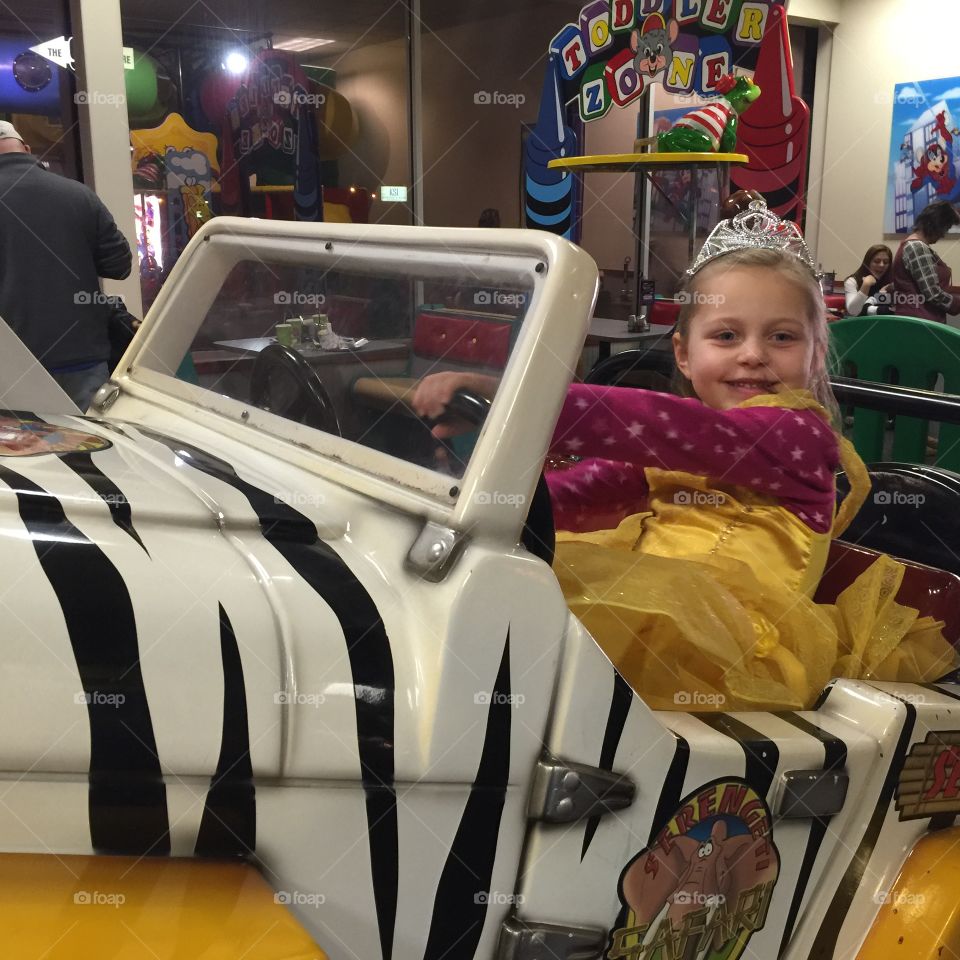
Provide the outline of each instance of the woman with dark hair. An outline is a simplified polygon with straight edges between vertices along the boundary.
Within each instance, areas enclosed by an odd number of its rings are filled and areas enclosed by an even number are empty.
[[[937,201],[928,205],[918,216],[912,233],[901,243],[893,262],[894,298],[894,310],[896,314],[921,318],[945,323],[947,315],[960,313],[960,293],[952,287],[952,271],[932,249],[932,245],[942,239],[952,227],[960,224],[960,215],[948,201]]]
[[[869,247],[858,269],[844,280],[844,288],[846,303],[846,312],[848,316],[875,315],[881,311],[877,307],[889,305],[888,287],[892,288],[892,273],[891,268],[893,257],[891,249],[882,243]]]

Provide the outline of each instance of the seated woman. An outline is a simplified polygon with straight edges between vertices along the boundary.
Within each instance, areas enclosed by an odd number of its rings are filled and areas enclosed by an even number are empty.
[[[676,358],[691,396],[683,397],[627,388],[572,385],[561,413],[550,452],[590,458],[548,477],[559,529],[575,526],[585,509],[618,506],[625,517],[616,529],[558,537],[555,570],[568,603],[628,681],[654,708],[739,709],[808,709],[831,677],[853,677],[908,681],[936,680],[958,663],[935,622],[894,601],[904,568],[883,556],[829,607],[811,600],[825,566],[830,539],[842,532],[866,496],[870,484],[862,461],[836,430],[837,416],[825,367],[827,344],[825,308],[809,254],[797,230],[754,203],[749,211],[716,228],[689,273],[688,296],[673,340]],[[427,378],[413,401],[424,415],[435,415],[459,384]],[[835,471],[845,468],[853,490],[835,517]],[[639,514],[633,505],[646,501],[648,508]]]
[[[893,288],[891,267],[893,256],[891,249],[882,243],[869,247],[858,269],[844,280],[846,315],[853,317],[871,315],[886,312],[892,300],[891,295]]]
[[[960,224],[960,215],[948,201],[937,201],[928,205],[918,216],[912,232],[900,245],[893,262],[894,308],[897,315],[910,316],[946,323],[947,314],[960,314],[960,292],[952,287],[952,272],[931,247],[945,237],[951,228]]]

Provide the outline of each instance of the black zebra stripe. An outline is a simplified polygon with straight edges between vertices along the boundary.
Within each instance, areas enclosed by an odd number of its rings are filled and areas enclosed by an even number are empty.
[[[20,516],[30,535],[40,565],[60,603],[86,699],[90,728],[89,817],[92,842],[97,852],[142,855],[168,855],[170,847],[166,792],[139,661],[138,641],[132,603],[124,578],[96,543],[89,540],[67,520],[61,502],[49,492],[1,463],[0,478],[13,490],[17,498]]]
[[[383,958],[392,957],[399,879],[399,845],[394,768],[394,711],[395,685],[392,653],[383,621],[372,598],[342,558],[318,537],[315,524],[284,501],[242,479],[228,462],[195,447],[138,425],[138,432],[172,450],[183,462],[243,493],[258,518],[263,536],[332,610],[344,633],[353,681],[361,774],[365,795],[373,889]]]
[[[799,872],[799,878],[789,908],[778,956],[782,956],[790,941],[814,865],[825,836],[830,817],[817,817],[812,820],[807,842]],[[841,771],[846,767],[847,747],[843,741],[795,713],[785,713],[776,715],[782,720],[820,741],[824,748],[824,760],[822,769],[826,771]]]
[[[854,898],[858,890],[886,818],[906,754],[911,742],[916,719],[916,708],[907,701],[900,701],[905,707],[905,719],[888,767],[873,813],[855,853],[849,864],[818,929],[808,960],[832,960],[839,935]]]
[[[608,771],[612,770],[616,753],[633,698],[633,691],[617,670],[613,669],[614,680],[610,706],[602,743],[598,768]],[[600,821],[600,815],[588,819],[585,827],[581,853],[581,863],[584,858],[594,836]]]
[[[509,629],[491,699],[479,768],[437,887],[429,934],[422,960],[467,960],[474,957],[485,922],[501,818],[505,801],[510,768],[511,714],[509,647]]]
[[[744,778],[761,798],[767,799],[779,762],[779,751],[774,741],[763,735],[742,721],[726,714],[712,713],[710,714],[696,714],[697,718],[715,730],[738,742],[744,751],[746,762]]]
[[[200,856],[246,856],[256,848],[256,809],[250,746],[246,695],[242,662],[235,634],[226,611],[219,605],[221,651],[224,681],[224,705],[220,755],[206,800],[194,852]]]
[[[90,451],[69,453],[61,456],[62,461],[91,487],[107,506],[114,524],[132,538],[149,556],[149,552],[143,543],[133,524],[129,501],[114,481],[105,475],[93,461],[93,455]]]

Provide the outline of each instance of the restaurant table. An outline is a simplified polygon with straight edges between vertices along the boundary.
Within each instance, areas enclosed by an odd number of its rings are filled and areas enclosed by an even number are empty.
[[[606,359],[610,356],[613,343],[624,345],[639,345],[645,342],[653,342],[654,339],[666,337],[672,330],[672,325],[650,325],[650,331],[628,331],[626,321],[595,317],[591,321],[584,346],[598,346],[598,361]]]

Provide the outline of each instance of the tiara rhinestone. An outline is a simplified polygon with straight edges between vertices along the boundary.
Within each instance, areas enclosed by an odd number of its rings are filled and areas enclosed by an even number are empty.
[[[686,276],[691,276],[712,260],[739,249],[749,248],[783,250],[794,255],[813,272],[815,267],[813,258],[798,227],[793,222],[782,220],[769,210],[763,200],[752,200],[747,209],[729,220],[721,221],[708,236],[696,260],[686,272]]]

